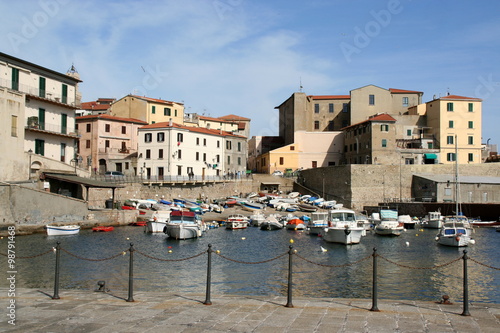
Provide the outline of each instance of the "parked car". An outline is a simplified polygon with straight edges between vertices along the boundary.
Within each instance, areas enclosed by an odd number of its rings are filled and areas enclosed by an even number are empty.
[[[272,175],[279,176],[283,176],[283,172],[279,170],[275,170],[272,174]]]
[[[117,171],[106,171],[104,175],[106,179],[124,179],[125,175],[121,172]]]

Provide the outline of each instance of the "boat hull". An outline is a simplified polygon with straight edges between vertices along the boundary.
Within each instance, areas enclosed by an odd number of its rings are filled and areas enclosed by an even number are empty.
[[[80,230],[80,226],[74,225],[70,225],[72,226],[46,226],[47,235],[50,236],[54,236],[71,235],[78,234]]]
[[[191,239],[201,237],[202,233],[201,229],[197,224],[193,223],[167,223],[165,227],[165,232],[168,236],[170,238],[181,240],[187,239]]]
[[[360,243],[361,239],[365,231],[363,227],[352,227],[347,229],[339,227],[328,227],[321,230],[321,235],[324,241],[334,243],[339,243],[347,245],[356,244]]]
[[[166,222],[156,221],[148,221],[146,225],[146,231],[150,233],[163,233],[165,228],[167,224]]]
[[[266,231],[274,230],[278,230],[283,229],[283,225],[282,224],[278,222],[273,222],[265,221],[261,223],[260,228],[262,230],[268,230]]]
[[[404,229],[402,226],[397,226],[385,225],[382,223],[380,224],[375,226],[374,228],[374,232],[379,235],[390,236],[400,236]]]

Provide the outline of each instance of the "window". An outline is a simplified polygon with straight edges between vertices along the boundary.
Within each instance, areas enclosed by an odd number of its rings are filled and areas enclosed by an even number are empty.
[[[196,138],[196,145],[199,145],[200,143],[200,139],[198,138]]]
[[[164,142],[165,138],[165,134],[164,132],[160,132],[158,133],[157,134],[157,142]]]
[[[171,114],[171,109],[169,108],[164,108],[164,116],[170,116]]]
[[[455,155],[455,153],[447,153],[447,161],[451,162],[456,160]]]
[[[388,132],[389,130],[389,125],[387,124],[382,124],[380,128],[381,132]]]
[[[226,141],[226,149],[231,150],[231,145],[232,147],[231,141]]]
[[[342,127],[347,127],[348,125],[348,120],[343,120],[342,123]]]
[[[468,110],[469,112],[473,112],[474,111],[473,108],[473,103],[468,103]]]
[[[35,140],[35,154],[38,154],[44,156],[44,145],[45,141],[44,140],[36,139]],[[88,140],[90,144],[90,142],[88,139],[87,142]]]
[[[474,154],[472,153],[468,153],[468,160],[469,162],[473,162],[474,160]]]
[[[411,129],[407,129],[407,136],[412,136],[412,130]]]
[[[227,164],[230,165],[231,163],[230,164],[231,160],[230,156],[227,156]]]
[[[375,95],[370,94],[369,97],[369,105],[375,105]]]
[[[150,133],[145,133],[144,140],[146,143],[151,142],[152,142],[152,134]]]
[[[318,130],[320,126],[319,121],[314,121],[314,129],[317,130]]]
[[[91,124],[86,124],[86,131],[87,133],[91,132]]]
[[[178,150],[178,159],[181,159],[182,157],[182,151],[180,150]]]
[[[199,152],[196,152],[195,156],[195,160],[198,161],[199,161]]]
[[[335,104],[331,103],[329,105],[329,113],[334,113],[334,105]]]
[[[314,107],[314,113],[319,113],[319,104],[315,104]]]
[[[17,116],[13,115],[11,117],[11,136],[13,137],[17,137]]]
[[[452,136],[447,136],[447,144],[454,144],[454,137]]]
[[[62,97],[61,102],[67,104],[68,90],[68,86],[65,84],[63,84],[62,87]]]
[[[468,127],[469,129],[473,129],[474,127],[474,122],[473,121],[469,121],[468,123]]]
[[[151,157],[151,151],[152,150],[148,149],[146,151],[145,157],[146,159],[150,159]]]
[[[469,145],[473,145],[474,143],[474,137],[472,136],[468,136],[468,143]]]
[[[402,97],[402,106],[404,107],[408,107],[409,103],[409,101],[408,97]]]
[[[126,134],[126,126],[122,126],[121,128],[121,132],[122,134]]]
[[[218,139],[217,142],[216,147],[219,148],[220,148],[220,142]]]
[[[334,121],[332,120],[330,120],[328,124],[328,130],[330,131],[334,131]]]
[[[348,103],[343,103],[342,111],[343,113],[347,113],[348,111]]]
[[[280,157],[279,160],[279,164],[282,165],[284,164],[284,157]]]
[[[312,168],[317,168],[317,161],[312,161]]]
[[[449,112],[453,111],[453,104],[452,102],[448,102],[447,105],[447,111],[451,111]]]
[[[39,127],[40,129],[45,130],[45,112],[46,110],[42,108],[39,108],[39,113],[38,117]]]
[[[238,165],[241,165],[241,157],[238,157]]]
[[[12,82],[11,89],[15,90],[19,90],[19,69],[15,68],[12,68]]]
[[[387,139],[382,139],[381,146],[385,148],[386,146],[387,148]]]
[[[220,161],[220,155],[216,155],[216,162],[219,163]]]
[[[63,134],[67,134],[67,114],[61,114],[61,133]]]
[[[152,114],[155,114],[156,110],[156,107],[154,106],[152,106]]]
[[[66,145],[65,143],[61,143],[60,146],[60,160],[61,162],[65,162],[66,149]]]
[[[105,148],[109,148],[110,146],[110,140],[105,140]]]
[[[183,134],[181,133],[177,133],[177,142],[179,143],[183,142]]]
[[[204,137],[203,142],[203,146],[206,146],[207,142],[207,141]]]
[[[206,162],[206,153],[203,153],[203,162]]]
[[[45,98],[46,92],[46,79],[44,77],[40,77],[39,80],[39,97]]]
[[[91,148],[91,141],[90,140],[86,140],[86,148],[89,149]]]
[[[454,121],[450,120],[449,123],[449,128],[454,128]]]
[[[158,157],[159,159],[163,159],[163,149],[159,149],[158,153]]]
[[[127,147],[127,143],[124,141],[122,142],[121,143],[121,152],[126,153],[128,153]]]
[[[241,152],[241,142],[238,142],[237,147],[238,152]]]
[[[110,132],[110,124],[105,124],[105,132]]]

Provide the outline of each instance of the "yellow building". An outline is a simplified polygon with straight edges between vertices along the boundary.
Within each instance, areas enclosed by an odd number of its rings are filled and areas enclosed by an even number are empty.
[[[459,164],[472,163],[481,163],[482,108],[482,100],[478,98],[473,98],[454,95],[449,95],[435,99],[426,103],[427,126],[433,129],[434,134],[439,144],[440,158],[440,162],[445,164],[454,163],[456,144],[458,149],[458,160]]]
[[[171,120],[176,123],[183,123],[184,119],[184,105],[180,103],[140,96],[132,95],[128,95],[112,103],[110,111],[110,115],[125,118],[131,118],[141,120],[151,124],[162,122],[167,122]]]

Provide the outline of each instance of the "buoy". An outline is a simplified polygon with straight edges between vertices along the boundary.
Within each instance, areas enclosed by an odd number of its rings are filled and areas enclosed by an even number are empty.
[[[130,240],[129,236],[128,238],[127,236],[126,240]]]
[[[418,234],[414,235],[417,237],[420,235]]]
[[[320,247],[322,252],[326,252],[329,251],[321,246]]]
[[[292,239],[291,238],[289,242],[292,244],[294,243],[294,240]]]
[[[169,249],[170,249],[173,247],[171,246],[166,247]]]
[[[216,250],[216,254],[220,254],[220,250]]]
[[[406,245],[407,246],[411,245],[410,244],[407,240]]]
[[[172,250],[169,250],[168,253],[172,253]]]
[[[240,238],[243,240],[244,240],[247,238],[245,237]]]
[[[475,244],[475,240],[471,239],[469,241],[470,244]]]

